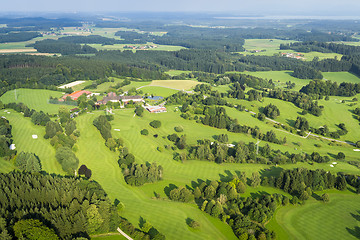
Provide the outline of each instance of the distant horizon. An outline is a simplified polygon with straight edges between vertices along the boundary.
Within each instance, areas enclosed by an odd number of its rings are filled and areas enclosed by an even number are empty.
[[[184,0],[180,2],[174,2],[162,0],[154,0],[150,2],[143,0],[137,0],[132,2],[119,0],[104,0],[100,1],[94,0],[64,0],[57,2],[53,2],[45,0],[14,0],[3,2],[0,13],[84,13],[98,14],[115,12],[119,13],[128,12],[141,12],[154,13],[158,12],[177,13],[225,13],[243,15],[253,14],[266,15],[285,15],[292,16],[296,15],[313,16],[359,16],[358,11],[360,8],[360,1],[348,0],[337,1],[317,0],[305,0],[301,1],[289,0],[244,0],[240,2],[235,0],[225,0],[221,2],[213,0],[199,0],[195,1],[189,0]]]

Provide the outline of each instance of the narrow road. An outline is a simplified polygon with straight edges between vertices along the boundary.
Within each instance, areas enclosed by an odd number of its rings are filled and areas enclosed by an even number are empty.
[[[117,230],[119,233],[129,240],[134,240],[130,237],[125,233],[118,227]]]

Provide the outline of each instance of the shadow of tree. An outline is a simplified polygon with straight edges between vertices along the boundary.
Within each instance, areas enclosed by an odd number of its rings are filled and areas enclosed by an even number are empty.
[[[169,184],[169,186],[166,186],[164,189],[164,191],[168,198],[170,196],[170,192],[174,189],[179,188],[177,186],[173,184]]]

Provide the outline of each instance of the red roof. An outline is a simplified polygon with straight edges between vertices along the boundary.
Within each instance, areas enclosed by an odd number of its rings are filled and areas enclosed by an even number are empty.
[[[79,90],[81,91],[76,91],[68,95],[63,96],[66,98],[68,96],[72,98],[73,100],[77,100],[80,96],[84,94],[88,95],[92,93],[91,92],[83,90]]]

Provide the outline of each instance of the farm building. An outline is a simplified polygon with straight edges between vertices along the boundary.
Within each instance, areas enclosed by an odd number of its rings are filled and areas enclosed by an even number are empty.
[[[125,104],[129,103],[131,101],[136,102],[134,103],[139,102],[144,102],[144,100],[142,96],[120,96],[120,100]]]
[[[162,106],[146,106],[145,109],[149,111],[151,113],[158,113],[165,112],[167,111],[166,107]]]
[[[82,90],[78,91],[76,91],[70,94],[65,94],[64,97],[63,95],[61,99],[63,99],[63,101],[66,100],[67,97],[70,97],[71,99],[76,101],[78,98],[84,94],[86,94],[87,97],[91,95],[92,93],[88,91]]]
[[[105,104],[110,101],[111,102],[119,102],[120,100],[120,96],[117,96],[116,93],[112,92],[111,92],[106,95],[108,96],[105,96],[102,100],[97,102],[96,104],[99,105]]]

